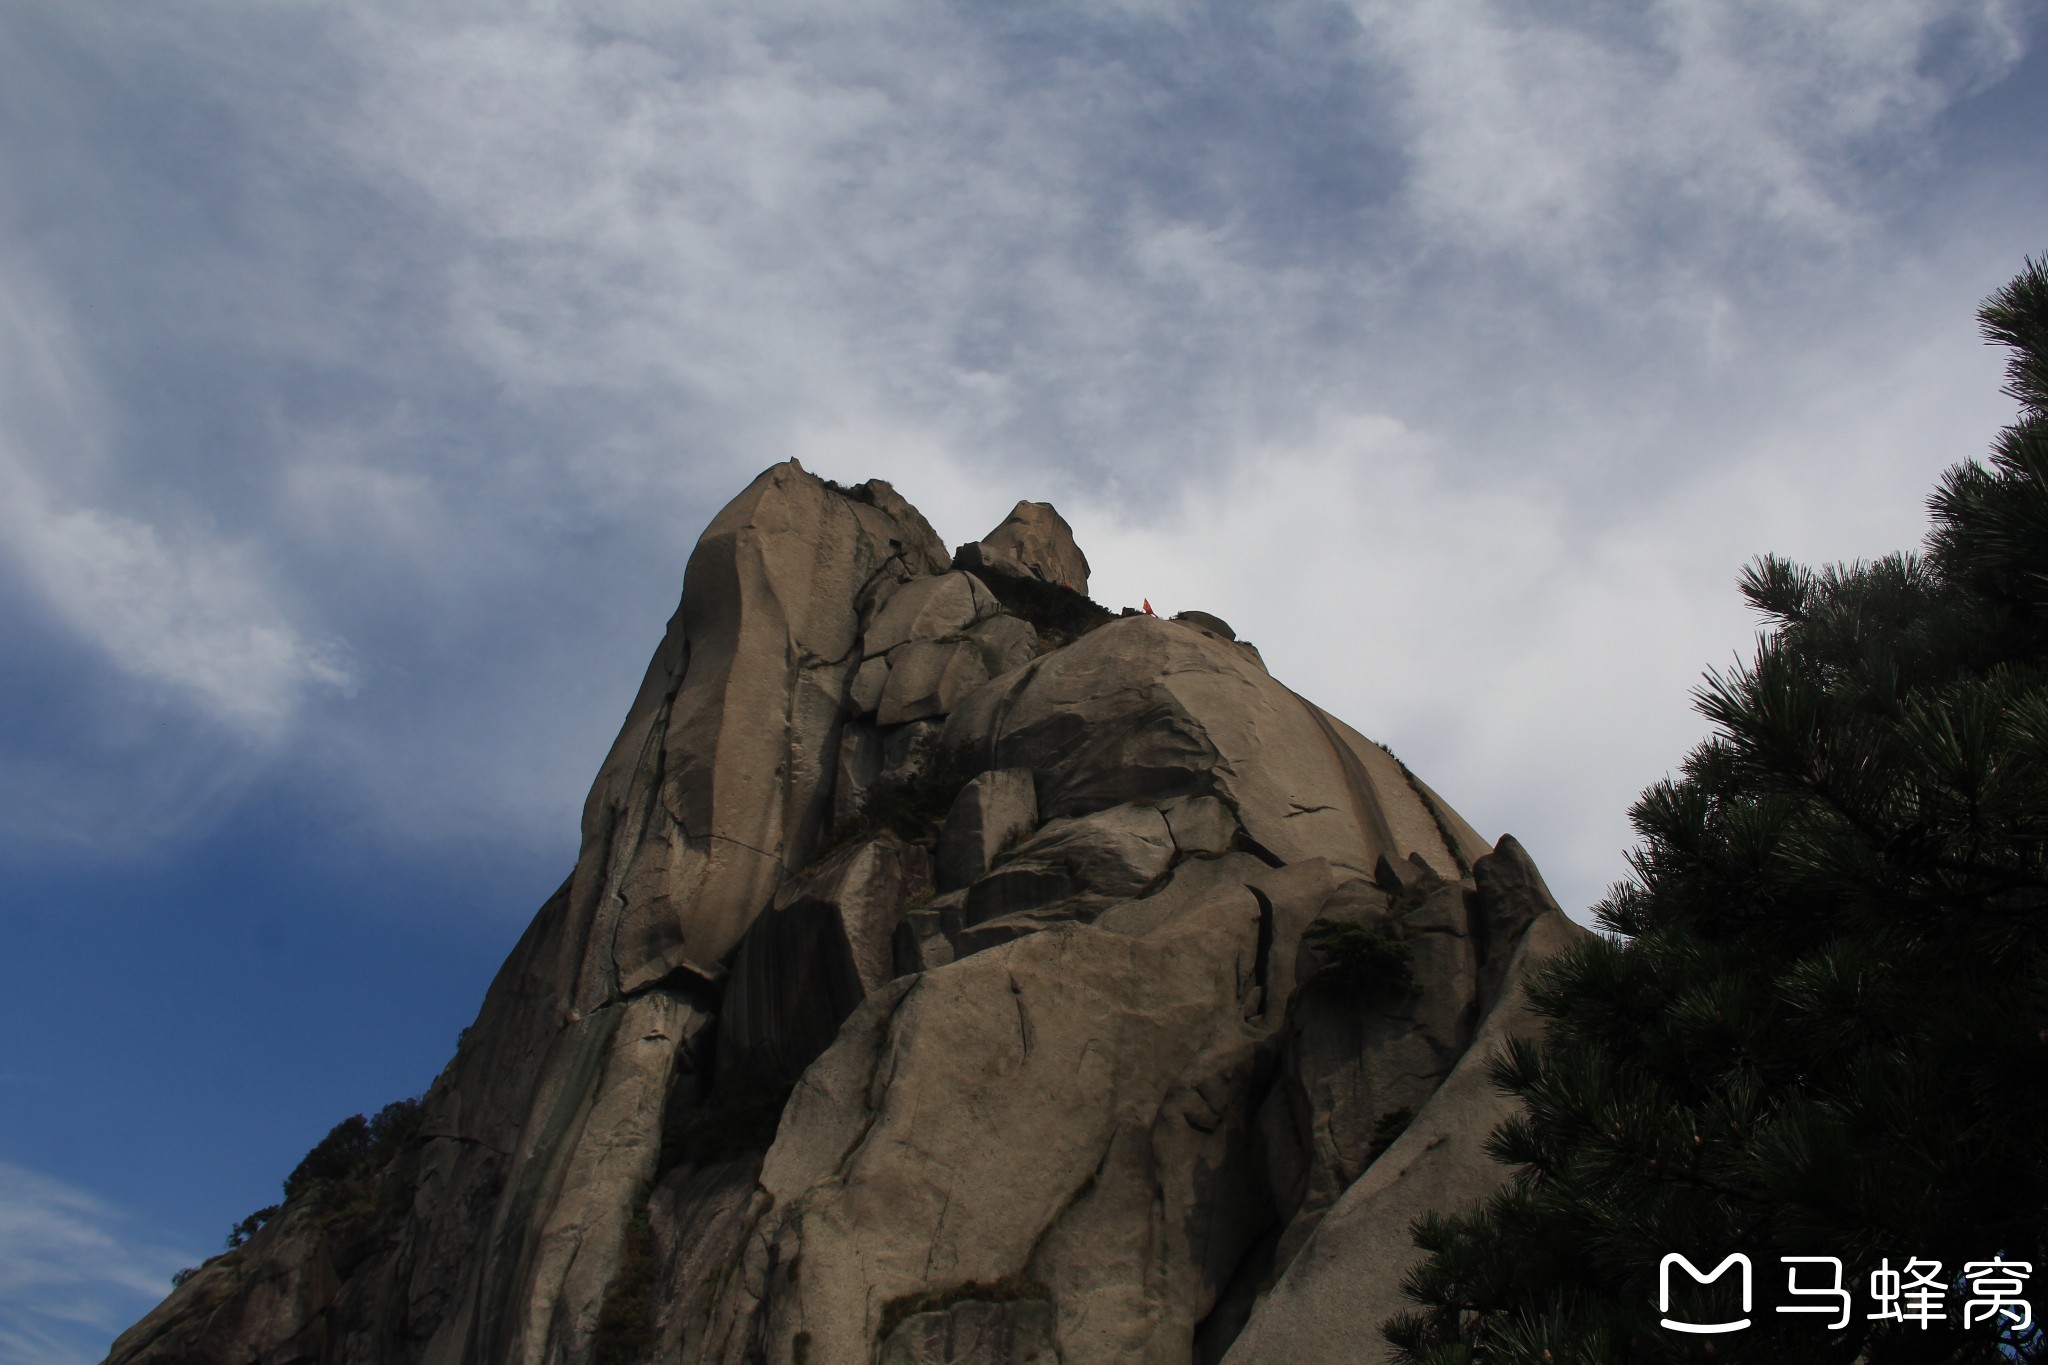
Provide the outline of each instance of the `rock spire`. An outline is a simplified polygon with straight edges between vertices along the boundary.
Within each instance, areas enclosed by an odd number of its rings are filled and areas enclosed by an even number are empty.
[[[1575,934],[1512,839],[1491,846],[1388,752],[1286,688],[1213,616],[1113,618],[1085,600],[1088,563],[1049,504],[1029,503],[953,557],[918,512],[880,480],[843,489],[788,463],[766,470],[709,525],[689,561],[682,599],[586,803],[577,865],[513,950],[405,1143],[350,1179],[312,1183],[241,1248],[210,1261],[116,1342],[109,1362],[358,1362],[362,1365],[576,1365],[604,1361],[899,1365],[1370,1359],[1409,1260],[1408,1219],[1485,1192],[1501,1175],[1479,1148],[1505,1104],[1484,1081],[1485,1053],[1510,1031],[1531,1029],[1517,983]]]

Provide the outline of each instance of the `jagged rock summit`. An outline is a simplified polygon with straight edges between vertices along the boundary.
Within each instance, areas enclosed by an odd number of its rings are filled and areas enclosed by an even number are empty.
[[[1050,504],[1020,500],[1006,519],[981,540],[961,547],[955,559],[956,567],[972,573],[1027,578],[1064,587],[1084,596],[1088,591],[1089,563],[1074,541],[1070,526]]]
[[[682,599],[587,802],[576,869],[533,919],[407,1133],[341,1175],[306,1181],[247,1245],[208,1262],[114,1344],[110,1362],[467,1364],[770,1361],[792,1365],[1373,1360],[1411,1250],[1408,1219],[1484,1193],[1501,1175],[1479,1148],[1506,1103],[1484,1082],[1485,1051],[1510,1030],[1530,1030],[1516,983],[1574,934],[1516,843],[1489,844],[1389,753],[1286,688],[1213,616],[1114,618],[1084,599],[1088,565],[1056,511],[1030,502],[957,556],[886,482],[839,488],[790,462],[767,470],[710,524],[689,561]]]

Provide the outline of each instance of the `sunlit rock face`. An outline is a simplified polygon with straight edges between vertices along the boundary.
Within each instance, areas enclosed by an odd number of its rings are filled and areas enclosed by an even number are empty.
[[[1087,562],[1050,505],[1025,503],[986,537],[953,553],[885,482],[842,489],[788,463],[766,471],[711,523],[691,558],[680,605],[586,804],[578,865],[533,921],[423,1105],[418,1133],[359,1173],[304,1190],[246,1246],[208,1263],[114,1345],[113,1362],[804,1362],[1164,1362],[1374,1358],[1377,1323],[1396,1309],[1413,1216],[1483,1195],[1501,1176],[1479,1148],[1504,1103],[1484,1082],[1484,1052],[1510,1030],[1531,1031],[1518,982],[1574,935],[1518,844],[1490,845],[1387,752],[1268,676],[1257,652],[1208,614],[1115,617],[1045,595],[1086,586]]]

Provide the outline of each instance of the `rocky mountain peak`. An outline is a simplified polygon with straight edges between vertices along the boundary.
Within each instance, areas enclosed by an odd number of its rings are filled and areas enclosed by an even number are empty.
[[[1085,598],[1089,565],[1051,505],[1028,502],[956,555],[886,482],[839,487],[788,463],[766,470],[711,522],[689,560],[681,601],[585,805],[578,863],[514,948],[405,1142],[372,1169],[300,1190],[248,1244],[208,1263],[114,1345],[115,1362],[891,1362],[1370,1360],[1378,1322],[1397,1308],[1411,1217],[1484,1192],[1500,1177],[1479,1146],[1506,1104],[1485,1081],[1485,1054],[1509,1032],[1531,1030],[1516,983],[1575,934],[1512,839],[1491,845],[1389,752],[1290,690],[1216,617],[1113,616]]]
[[[1071,528],[1050,503],[1019,501],[1008,517],[980,541],[960,546],[954,560],[956,567],[969,572],[1027,578],[1063,587],[1086,596],[1090,569],[1088,562],[1074,541]]]

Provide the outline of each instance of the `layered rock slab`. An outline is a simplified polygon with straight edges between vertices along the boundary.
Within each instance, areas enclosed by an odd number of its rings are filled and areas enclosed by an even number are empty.
[[[1039,809],[1044,817],[1088,814],[1122,802],[1210,795],[1221,799],[1257,846],[1281,864],[1325,855],[1369,879],[1380,857],[1419,855],[1442,876],[1457,879],[1489,845],[1387,752],[1272,679],[1242,647],[1182,624],[1140,616],[1116,620],[972,693],[948,719],[942,744],[974,767],[1028,768],[1037,774]]]

